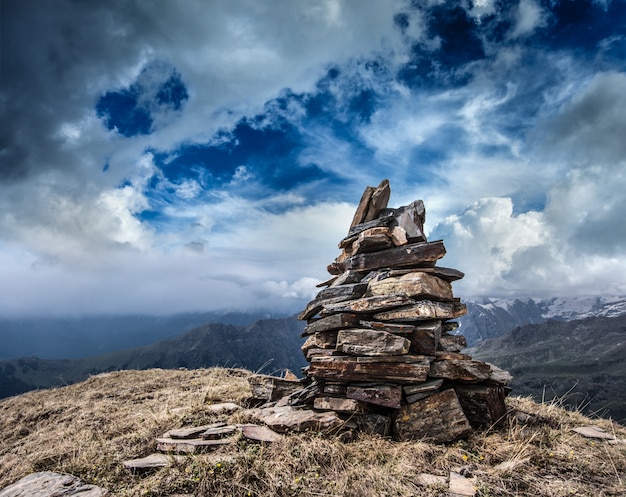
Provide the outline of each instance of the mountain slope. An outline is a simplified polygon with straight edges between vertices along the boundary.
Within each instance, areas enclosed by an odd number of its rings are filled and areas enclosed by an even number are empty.
[[[466,351],[474,357],[497,365],[508,370],[515,377],[511,385],[516,394],[530,394],[537,399],[546,396],[549,400],[555,396],[565,396],[564,402],[569,405],[584,405],[588,411],[606,412],[617,420],[626,420],[626,314],[614,318],[596,317],[565,322],[557,321],[548,321],[544,323],[519,327],[501,336],[484,341]]]
[[[0,398],[21,393],[38,388],[46,388],[74,383],[97,373],[119,370],[159,368],[172,369],[183,367],[192,369],[215,366],[244,367],[255,371],[263,369],[264,373],[289,368],[297,373],[307,363],[299,348],[303,341],[300,337],[304,324],[293,317],[288,318],[260,320],[246,327],[212,323],[198,327],[180,336],[145,346],[76,360],[47,360],[35,358],[24,358],[0,361]]]

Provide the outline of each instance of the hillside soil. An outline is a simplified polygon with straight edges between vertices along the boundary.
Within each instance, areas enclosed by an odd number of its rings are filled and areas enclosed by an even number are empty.
[[[108,489],[113,496],[162,496],[187,495],[236,496],[448,496],[448,484],[444,483],[453,471],[471,479],[478,496],[622,496],[626,494],[626,443],[590,438],[574,433],[573,428],[594,425],[620,440],[626,439],[626,428],[609,420],[593,419],[562,409],[557,402],[538,404],[527,398],[509,397],[509,413],[502,427],[473,434],[469,439],[450,445],[435,445],[419,441],[398,443],[378,436],[363,435],[351,442],[341,441],[335,434],[313,432],[290,435],[273,444],[255,444],[242,438],[207,455],[190,455],[172,459],[172,465],[147,473],[133,473],[122,466],[125,460],[147,456],[155,451],[155,439],[170,429],[208,424],[222,420],[207,410],[208,405],[226,401],[244,405],[250,394],[247,378],[252,373],[239,369],[216,368],[195,370],[168,370],[124,371],[94,376],[82,383],[52,390],[30,392],[0,401],[0,489],[35,471],[53,471],[77,476],[85,481]],[[237,413],[229,422],[247,422],[245,414]],[[424,474],[445,477],[430,484]]]

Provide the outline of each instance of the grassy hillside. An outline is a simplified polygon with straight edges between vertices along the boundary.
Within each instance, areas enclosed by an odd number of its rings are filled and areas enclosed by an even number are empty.
[[[419,473],[447,476],[452,468],[464,467],[476,477],[477,496],[623,496],[626,492],[626,445],[588,439],[572,432],[572,428],[592,424],[626,439],[626,428],[606,420],[592,420],[550,404],[541,405],[524,398],[509,398],[510,415],[503,428],[475,434],[470,439],[447,446],[416,442],[397,443],[375,436],[362,436],[350,443],[341,442],[332,434],[309,433],[292,435],[272,445],[258,445],[242,440],[209,456],[186,456],[169,467],[141,475],[131,473],[121,465],[124,460],[144,456],[155,451],[155,438],[172,428],[205,424],[218,420],[206,410],[208,404],[228,400],[242,404],[250,393],[245,379],[250,373],[244,370],[215,368],[183,371],[165,370],[126,371],[97,375],[80,384],[44,391],[36,391],[0,401],[0,489],[32,472],[47,470],[69,473],[110,490],[113,496],[170,496],[176,494],[223,496],[447,496],[445,485],[421,486]],[[233,421],[246,422],[245,415],[238,413]]]

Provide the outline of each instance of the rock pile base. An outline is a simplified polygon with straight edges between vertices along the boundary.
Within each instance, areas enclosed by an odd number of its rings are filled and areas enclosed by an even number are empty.
[[[309,410],[308,419],[318,418],[327,427],[335,427],[342,423],[343,428],[391,435],[398,440],[422,439],[446,443],[467,436],[473,429],[495,425],[505,414],[505,398],[510,375],[492,365],[474,360],[462,352],[466,342],[454,320],[466,313],[466,306],[453,296],[451,283],[465,276],[460,271],[435,265],[446,253],[443,241],[428,242],[423,231],[425,209],[421,199],[397,209],[386,208],[391,191],[386,179],[376,188],[367,186],[356,212],[347,236],[338,243],[343,253],[327,267],[333,277],[319,286],[325,286],[298,317],[308,322],[303,334],[306,339],[302,349],[310,365],[303,370],[307,378],[301,381],[258,376],[250,380],[254,397],[271,403],[267,408],[284,410],[278,418],[286,419],[299,409]],[[303,423],[294,423],[292,429],[298,430]],[[290,428],[284,422],[280,431]]]

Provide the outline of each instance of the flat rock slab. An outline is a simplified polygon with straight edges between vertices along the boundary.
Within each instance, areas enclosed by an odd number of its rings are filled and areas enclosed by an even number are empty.
[[[473,497],[476,493],[476,488],[473,479],[466,478],[460,474],[455,472],[450,472],[449,487],[449,497]]]
[[[170,430],[164,434],[161,438],[183,439],[192,439],[196,438],[206,431],[210,429],[222,427],[226,425],[226,423],[214,423],[216,424],[205,425],[194,427],[183,428],[175,429]]]
[[[415,266],[419,265],[428,266],[434,266],[436,261],[444,256],[446,252],[443,242],[439,241],[413,244],[381,251],[354,255],[342,263],[342,272],[347,270],[368,271],[384,268],[397,268],[405,266]]]
[[[303,385],[301,381],[297,380],[291,380],[268,375],[254,375],[248,378],[248,382],[252,393],[253,398],[260,400],[276,401],[301,389]]]
[[[337,350],[351,355],[374,356],[390,356],[407,354],[412,343],[407,339],[382,330],[358,329],[339,330],[336,339]]]
[[[458,384],[454,387],[462,407],[470,423],[474,428],[487,427],[501,423],[504,419],[506,414],[505,398],[506,394],[504,387],[493,385],[464,385]]]
[[[367,409],[366,405],[355,399],[332,397],[317,397],[314,402],[314,408],[323,411],[332,411],[344,413],[366,413]]]
[[[340,314],[335,314],[312,321],[307,325],[302,335],[304,336],[308,335],[312,335],[317,332],[337,330],[344,328],[349,328],[358,327],[360,317],[356,314],[348,313],[338,313]]]
[[[184,440],[168,438],[157,438],[157,450],[164,452],[168,452],[194,454],[210,451],[215,449],[222,445],[226,445],[232,443],[232,440],[228,439],[211,440],[197,439],[190,439]]]
[[[261,442],[277,442],[283,440],[284,436],[272,430],[266,426],[262,426],[251,424],[247,424],[238,426],[241,430],[244,437],[249,440]]]
[[[402,389],[399,385],[376,385],[371,387],[349,386],[347,387],[346,394],[347,398],[366,402],[372,404],[379,405],[396,409],[401,409]]]
[[[430,358],[423,356],[403,355],[401,356],[379,357],[312,357],[309,369],[309,376],[326,380],[354,382],[365,381],[385,381],[397,383],[413,383],[425,381],[430,370]]]
[[[227,436],[234,435],[238,431],[238,427],[231,425],[226,426],[210,428],[200,434],[200,438],[207,440],[212,440],[221,439]]]
[[[224,402],[226,403],[221,403],[209,405],[206,407],[206,411],[213,414],[220,415],[226,415],[231,414],[242,409],[242,407],[237,404],[230,402]]]
[[[91,497],[100,497],[108,495],[108,491],[100,487],[86,484],[74,476],[68,475],[64,475],[52,472],[40,472],[29,475],[0,491],[0,497],[64,497],[68,496]]]
[[[610,440],[617,440],[615,436],[598,427],[592,426],[586,426],[584,427],[578,427],[571,430],[587,438],[603,439]]]
[[[486,363],[478,361],[463,359],[450,359],[444,360],[437,360],[432,362],[429,375],[430,377],[471,382],[483,381],[489,379],[491,372],[490,366]]]
[[[424,300],[410,305],[403,306],[395,309],[378,313],[374,315],[374,319],[382,321],[395,321],[406,322],[439,319],[445,320],[459,318],[467,313],[467,307],[463,304],[456,302],[440,302]]]
[[[416,483],[422,486],[444,486],[447,482],[447,478],[444,476],[435,475],[427,473],[419,473],[416,478]]]
[[[422,272],[412,272],[400,276],[375,279],[369,282],[365,296],[367,297],[381,295],[398,294],[403,293],[411,297],[418,297],[425,298],[429,297],[442,300],[453,300],[453,295],[452,288],[450,283],[433,275]]]
[[[138,471],[145,471],[169,466],[175,462],[180,462],[184,460],[184,456],[175,456],[158,453],[154,453],[142,458],[124,461],[123,464],[125,468]]]
[[[261,409],[253,409],[248,412],[257,420],[265,424],[271,429],[280,433],[291,432],[302,432],[311,430],[316,431],[321,431],[337,429],[343,425],[343,421],[332,411],[319,413],[306,409],[295,409],[289,406],[284,406]]]

